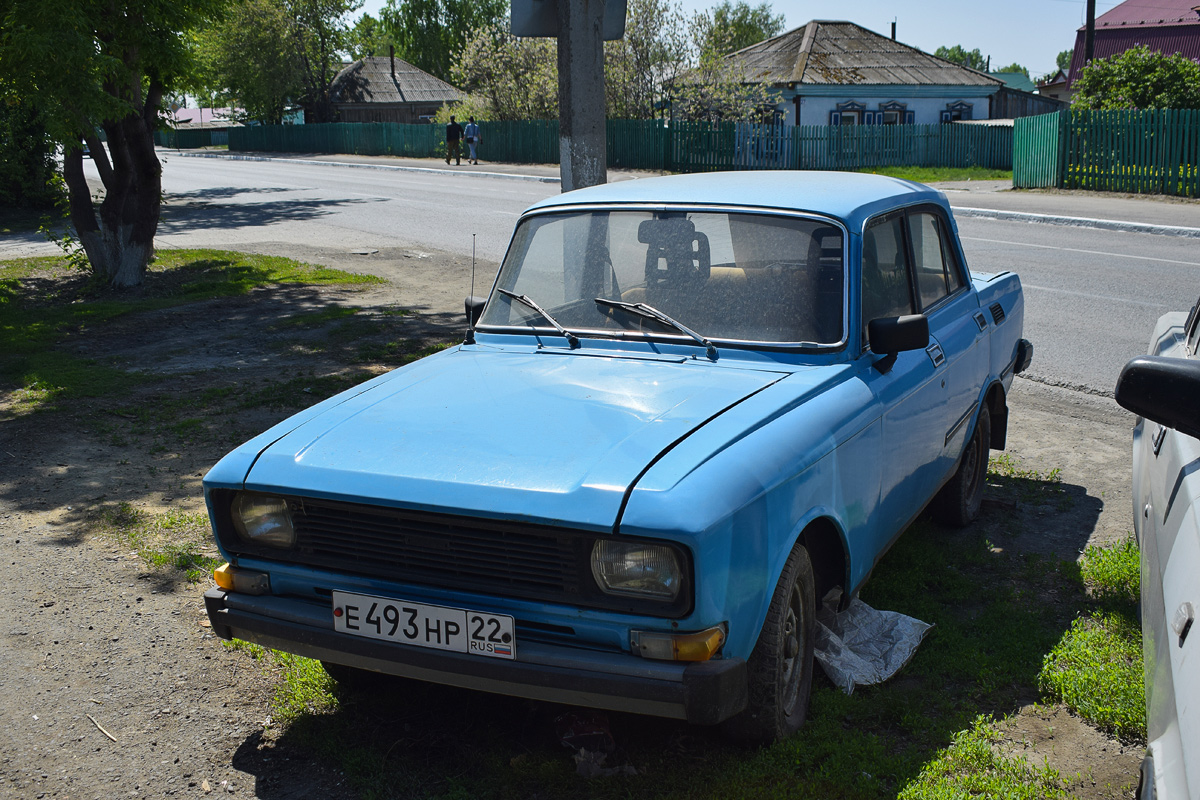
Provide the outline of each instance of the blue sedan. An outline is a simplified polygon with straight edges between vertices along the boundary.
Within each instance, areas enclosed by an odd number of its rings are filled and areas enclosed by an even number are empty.
[[[290,418],[231,452],[210,471],[204,483],[215,538],[227,561],[205,601],[216,633],[320,659],[336,678],[366,670],[517,696],[717,724],[745,740],[772,741],[797,730],[806,715],[813,670],[814,608],[834,589],[851,598],[898,535],[928,506],[945,524],[966,525],[979,513],[989,449],[1004,447],[1010,383],[1033,351],[1021,335],[1024,305],[1017,275],[970,273],[943,194],[917,183],[864,174],[781,172],[692,175],[630,181],[562,194],[529,208],[521,218],[489,297],[467,299],[470,332],[462,344],[372,380]]]

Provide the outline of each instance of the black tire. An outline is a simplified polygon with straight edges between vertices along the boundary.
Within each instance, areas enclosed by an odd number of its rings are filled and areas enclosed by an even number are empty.
[[[942,524],[955,527],[964,527],[972,523],[977,517],[981,507],[988,466],[990,439],[990,411],[985,403],[981,408],[973,431],[967,442],[958,467],[951,479],[936,495],[931,507],[935,519]]]
[[[815,582],[810,558],[804,546],[798,543],[789,556],[774,592],[760,636],[748,661],[748,705],[742,712],[724,723],[725,733],[737,740],[768,744],[789,736],[803,725],[808,709],[814,663],[813,646],[815,635]]]

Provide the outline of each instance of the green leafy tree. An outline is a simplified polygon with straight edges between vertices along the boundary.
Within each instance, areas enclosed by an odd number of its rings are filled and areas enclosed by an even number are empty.
[[[196,34],[197,64],[194,93],[216,105],[228,102],[240,108],[244,118],[269,123],[280,122],[287,106],[304,93],[303,73],[292,35],[293,23],[284,6],[276,0],[240,0],[231,6],[226,19]]]
[[[622,39],[605,42],[605,83],[607,116],[620,119],[642,119],[654,117],[680,77],[692,64],[692,51],[684,16],[678,5],[672,5],[666,0],[628,0],[625,35]]]
[[[396,44],[398,56],[421,69],[445,80],[450,80],[452,66],[460,57],[469,40],[507,18],[508,0],[388,0],[388,4],[379,12],[385,33]]]
[[[672,111],[675,117],[688,120],[727,121],[759,121],[773,109],[778,101],[776,93],[768,86],[759,82],[745,81],[742,65],[736,58],[722,57],[711,51],[700,53],[697,65],[678,80],[673,88]]]
[[[353,60],[374,56],[385,56],[389,54],[389,46],[395,46],[395,42],[386,34],[384,23],[368,14],[363,14],[348,31],[346,38],[347,50]]]
[[[349,32],[348,15],[362,6],[362,0],[281,0],[291,20],[290,34],[296,56],[299,62],[302,85],[302,92],[299,101],[305,109],[311,122],[328,122],[334,119],[334,110],[329,98],[330,84],[341,67],[341,53],[347,49]]]
[[[1057,68],[1065,71],[1069,68],[1073,55],[1073,49],[1068,49],[1059,53],[1056,58],[1056,64]]]
[[[340,52],[347,50],[352,34],[346,17],[361,5],[361,0],[232,0],[226,18],[197,32],[193,37],[197,68],[193,72],[192,93],[205,98],[228,98],[228,102],[243,109],[244,118],[271,123],[279,122],[288,106],[295,102],[304,107],[310,122],[330,122],[335,114],[329,99],[329,87],[341,64]]]
[[[1130,49],[1110,58],[1095,60],[1083,68],[1074,83],[1073,107],[1093,109],[1145,109],[1200,108],[1200,64],[1177,54],[1165,55],[1142,45]]]
[[[753,7],[744,0],[723,0],[719,4],[707,11],[696,14],[693,20],[694,35],[701,54],[725,55],[777,35],[784,30],[784,15],[774,15],[768,1]]]
[[[40,113],[33,103],[25,102],[0,80],[0,207],[49,209],[54,206],[59,196],[55,188],[55,144],[48,135]]]
[[[161,165],[154,152],[153,131],[158,126],[164,95],[180,86],[191,65],[184,34],[220,11],[219,0],[0,0],[0,83],[9,102],[35,103],[50,140],[64,146],[63,173],[68,192],[71,221],[92,270],[104,281],[115,287],[130,287],[142,283],[153,248],[161,206]],[[81,143],[85,139],[104,187],[104,200],[95,202],[84,174]],[[107,149],[102,146],[95,132],[102,127],[107,137]]]
[[[952,47],[940,47],[936,49],[933,55],[972,69],[984,71],[987,65],[987,57],[982,54],[978,48],[968,51],[959,44]]]
[[[464,119],[472,115],[478,120],[554,119],[558,117],[557,45],[555,39],[514,37],[510,34],[506,20],[488,25],[471,36],[450,69],[450,81],[470,94],[461,104],[439,115],[439,120],[446,121],[451,112]]]
[[[1027,68],[1015,62],[1014,63],[1004,67],[999,68],[994,72],[1009,73],[1019,73],[1025,75],[1028,79],[1029,75],[1029,72]]]

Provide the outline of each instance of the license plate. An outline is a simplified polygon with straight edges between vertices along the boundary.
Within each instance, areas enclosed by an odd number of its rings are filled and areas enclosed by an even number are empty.
[[[516,645],[514,619],[508,616],[418,603],[402,600],[335,591],[332,595],[334,630],[344,633],[429,648],[445,650],[492,658],[515,659]]]

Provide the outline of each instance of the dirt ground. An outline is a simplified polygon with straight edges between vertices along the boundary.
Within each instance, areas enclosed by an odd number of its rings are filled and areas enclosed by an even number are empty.
[[[162,449],[149,440],[117,441],[94,433],[86,405],[78,414],[28,415],[8,396],[0,399],[0,556],[7,572],[0,604],[0,798],[91,799],[150,797],[331,798],[350,796],[337,772],[273,740],[269,719],[272,676],[237,654],[228,652],[208,629],[200,597],[208,583],[191,584],[149,569],[116,538],[85,534],[94,509],[123,501],[152,514],[172,509],[203,510],[199,479],[241,434],[257,432],[284,414],[256,410],[225,432],[180,449]],[[154,389],[184,396],[219,381],[231,385],[328,369],[327,356],[298,347],[282,356],[265,319],[334,301],[370,308],[406,308],[417,312],[402,320],[412,340],[453,340],[463,328],[462,299],[470,289],[470,262],[444,254],[401,249],[358,255],[267,242],[250,249],[387,277],[389,284],[354,292],[338,288],[257,290],[247,298],[161,312],[101,341],[82,338],[74,345],[79,353],[116,356],[162,377]],[[1058,469],[1071,504],[993,508],[981,520],[995,546],[1074,559],[1087,544],[1119,540],[1130,532],[1129,462],[1131,417],[1109,400],[1018,380],[1011,395],[1008,452],[1023,466],[1043,472]],[[1060,708],[1029,707],[1007,725],[1005,749],[1057,768],[1080,798],[1130,797],[1142,751],[1104,736]],[[485,293],[496,265],[480,263],[475,293]]]

